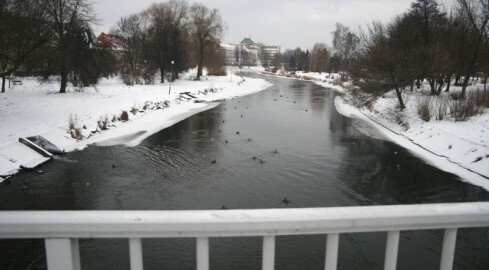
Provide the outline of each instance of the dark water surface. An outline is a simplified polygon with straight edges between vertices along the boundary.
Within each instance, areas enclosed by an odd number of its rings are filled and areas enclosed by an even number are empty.
[[[463,182],[458,177],[434,168],[393,143],[365,136],[359,131],[368,127],[364,123],[338,115],[334,106],[335,92],[307,82],[283,79],[266,78],[275,85],[263,92],[227,101],[213,109],[196,115],[148,138],[137,147],[91,147],[59,157],[41,168],[45,173],[24,172],[12,178],[11,184],[0,184],[0,210],[148,210],[219,209],[224,205],[231,209],[306,207],[317,207],[483,201],[489,201],[489,193],[481,188]],[[382,233],[340,235],[338,269],[383,269],[386,234]],[[277,237],[276,269],[323,269],[326,236],[309,236]],[[401,232],[398,269],[438,269],[443,235],[442,231]],[[261,238],[210,239],[211,269],[261,269]],[[143,244],[145,269],[195,269],[195,239],[144,239]],[[84,239],[80,241],[83,269],[129,269],[128,244],[127,239],[101,240]],[[489,269],[489,231],[485,229],[463,229],[459,231],[454,269]],[[0,269],[46,269],[43,241],[37,240],[0,240]],[[286,206],[281,200],[286,196],[292,201]],[[29,190],[22,190],[26,182]]]

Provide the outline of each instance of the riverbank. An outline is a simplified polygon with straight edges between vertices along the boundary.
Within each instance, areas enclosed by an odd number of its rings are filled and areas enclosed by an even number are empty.
[[[0,147],[0,175],[5,176],[17,173],[23,165],[35,166],[35,163],[43,161],[38,155],[19,142],[19,138],[39,135],[53,143],[62,151],[68,152],[83,148],[90,144],[109,145],[122,144],[130,146],[136,145],[149,136],[194,114],[218,105],[216,101],[246,95],[266,89],[271,85],[264,80],[239,77],[231,73],[222,77],[205,76],[199,81],[191,80],[192,74],[182,74],[182,79],[172,83],[169,94],[170,83],[162,84],[127,86],[117,77],[103,79],[94,87],[80,89],[70,88],[67,94],[58,94],[58,80],[40,81],[36,78],[22,78],[22,85],[16,85],[0,96]],[[122,115],[126,112],[127,119]]]
[[[485,110],[483,114],[471,117],[467,121],[457,122],[453,119],[448,117],[442,120],[435,120],[435,116],[429,121],[422,120],[417,111],[418,103],[425,97],[429,87],[426,83],[420,90],[414,92],[406,91],[403,94],[407,109],[401,112],[398,108],[396,96],[392,93],[388,93],[377,100],[369,107],[358,108],[353,105],[353,98],[351,92],[347,89],[348,83],[341,82],[339,74],[317,73],[305,73],[299,72],[295,74],[283,74],[282,77],[311,81],[324,87],[332,89],[342,94],[336,98],[335,103],[338,112],[350,118],[356,118],[369,123],[376,130],[373,134],[382,134],[382,139],[389,140],[407,149],[427,162],[443,170],[459,176],[462,180],[482,187],[489,191],[489,109]],[[441,93],[448,97],[453,93],[461,92],[461,87],[451,86],[451,93]],[[474,91],[483,87],[481,84],[474,83],[467,91]]]

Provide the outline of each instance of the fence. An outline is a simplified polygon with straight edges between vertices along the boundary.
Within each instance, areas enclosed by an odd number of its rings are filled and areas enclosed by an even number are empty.
[[[387,239],[384,269],[396,269],[400,231],[416,230],[445,229],[440,269],[447,270],[452,268],[458,228],[481,227],[489,227],[489,202],[473,203],[428,204],[420,205],[373,206],[351,207],[280,209],[246,210],[165,211],[12,211],[0,212],[0,238],[40,238],[45,239],[45,244],[48,270],[64,269],[80,269],[78,238],[125,238],[129,240],[131,270],[143,269],[142,238],[197,238],[197,270],[209,270],[209,238],[226,237],[263,236],[262,270],[274,270],[275,252],[275,237],[285,235],[327,234],[325,261],[325,270],[334,270],[337,266],[339,235],[343,233],[372,232],[387,232]]]

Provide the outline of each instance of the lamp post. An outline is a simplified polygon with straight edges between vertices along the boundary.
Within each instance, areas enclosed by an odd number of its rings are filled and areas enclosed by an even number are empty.
[[[174,62],[172,59],[171,64],[171,75],[169,89],[169,96],[171,92],[171,86],[173,79],[173,68]]]

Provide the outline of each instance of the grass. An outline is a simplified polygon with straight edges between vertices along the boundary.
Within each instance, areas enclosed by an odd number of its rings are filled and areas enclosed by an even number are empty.
[[[77,115],[70,114],[69,119],[68,127],[68,131],[72,138],[78,140],[84,139],[82,134],[81,129],[78,124],[78,119]]]
[[[129,121],[129,115],[127,111],[123,111],[121,114],[120,119],[125,122],[125,121]]]
[[[418,99],[417,108],[417,112],[420,117],[423,121],[429,122],[431,120],[432,114],[432,98],[428,96],[429,97],[420,97],[422,98]]]

